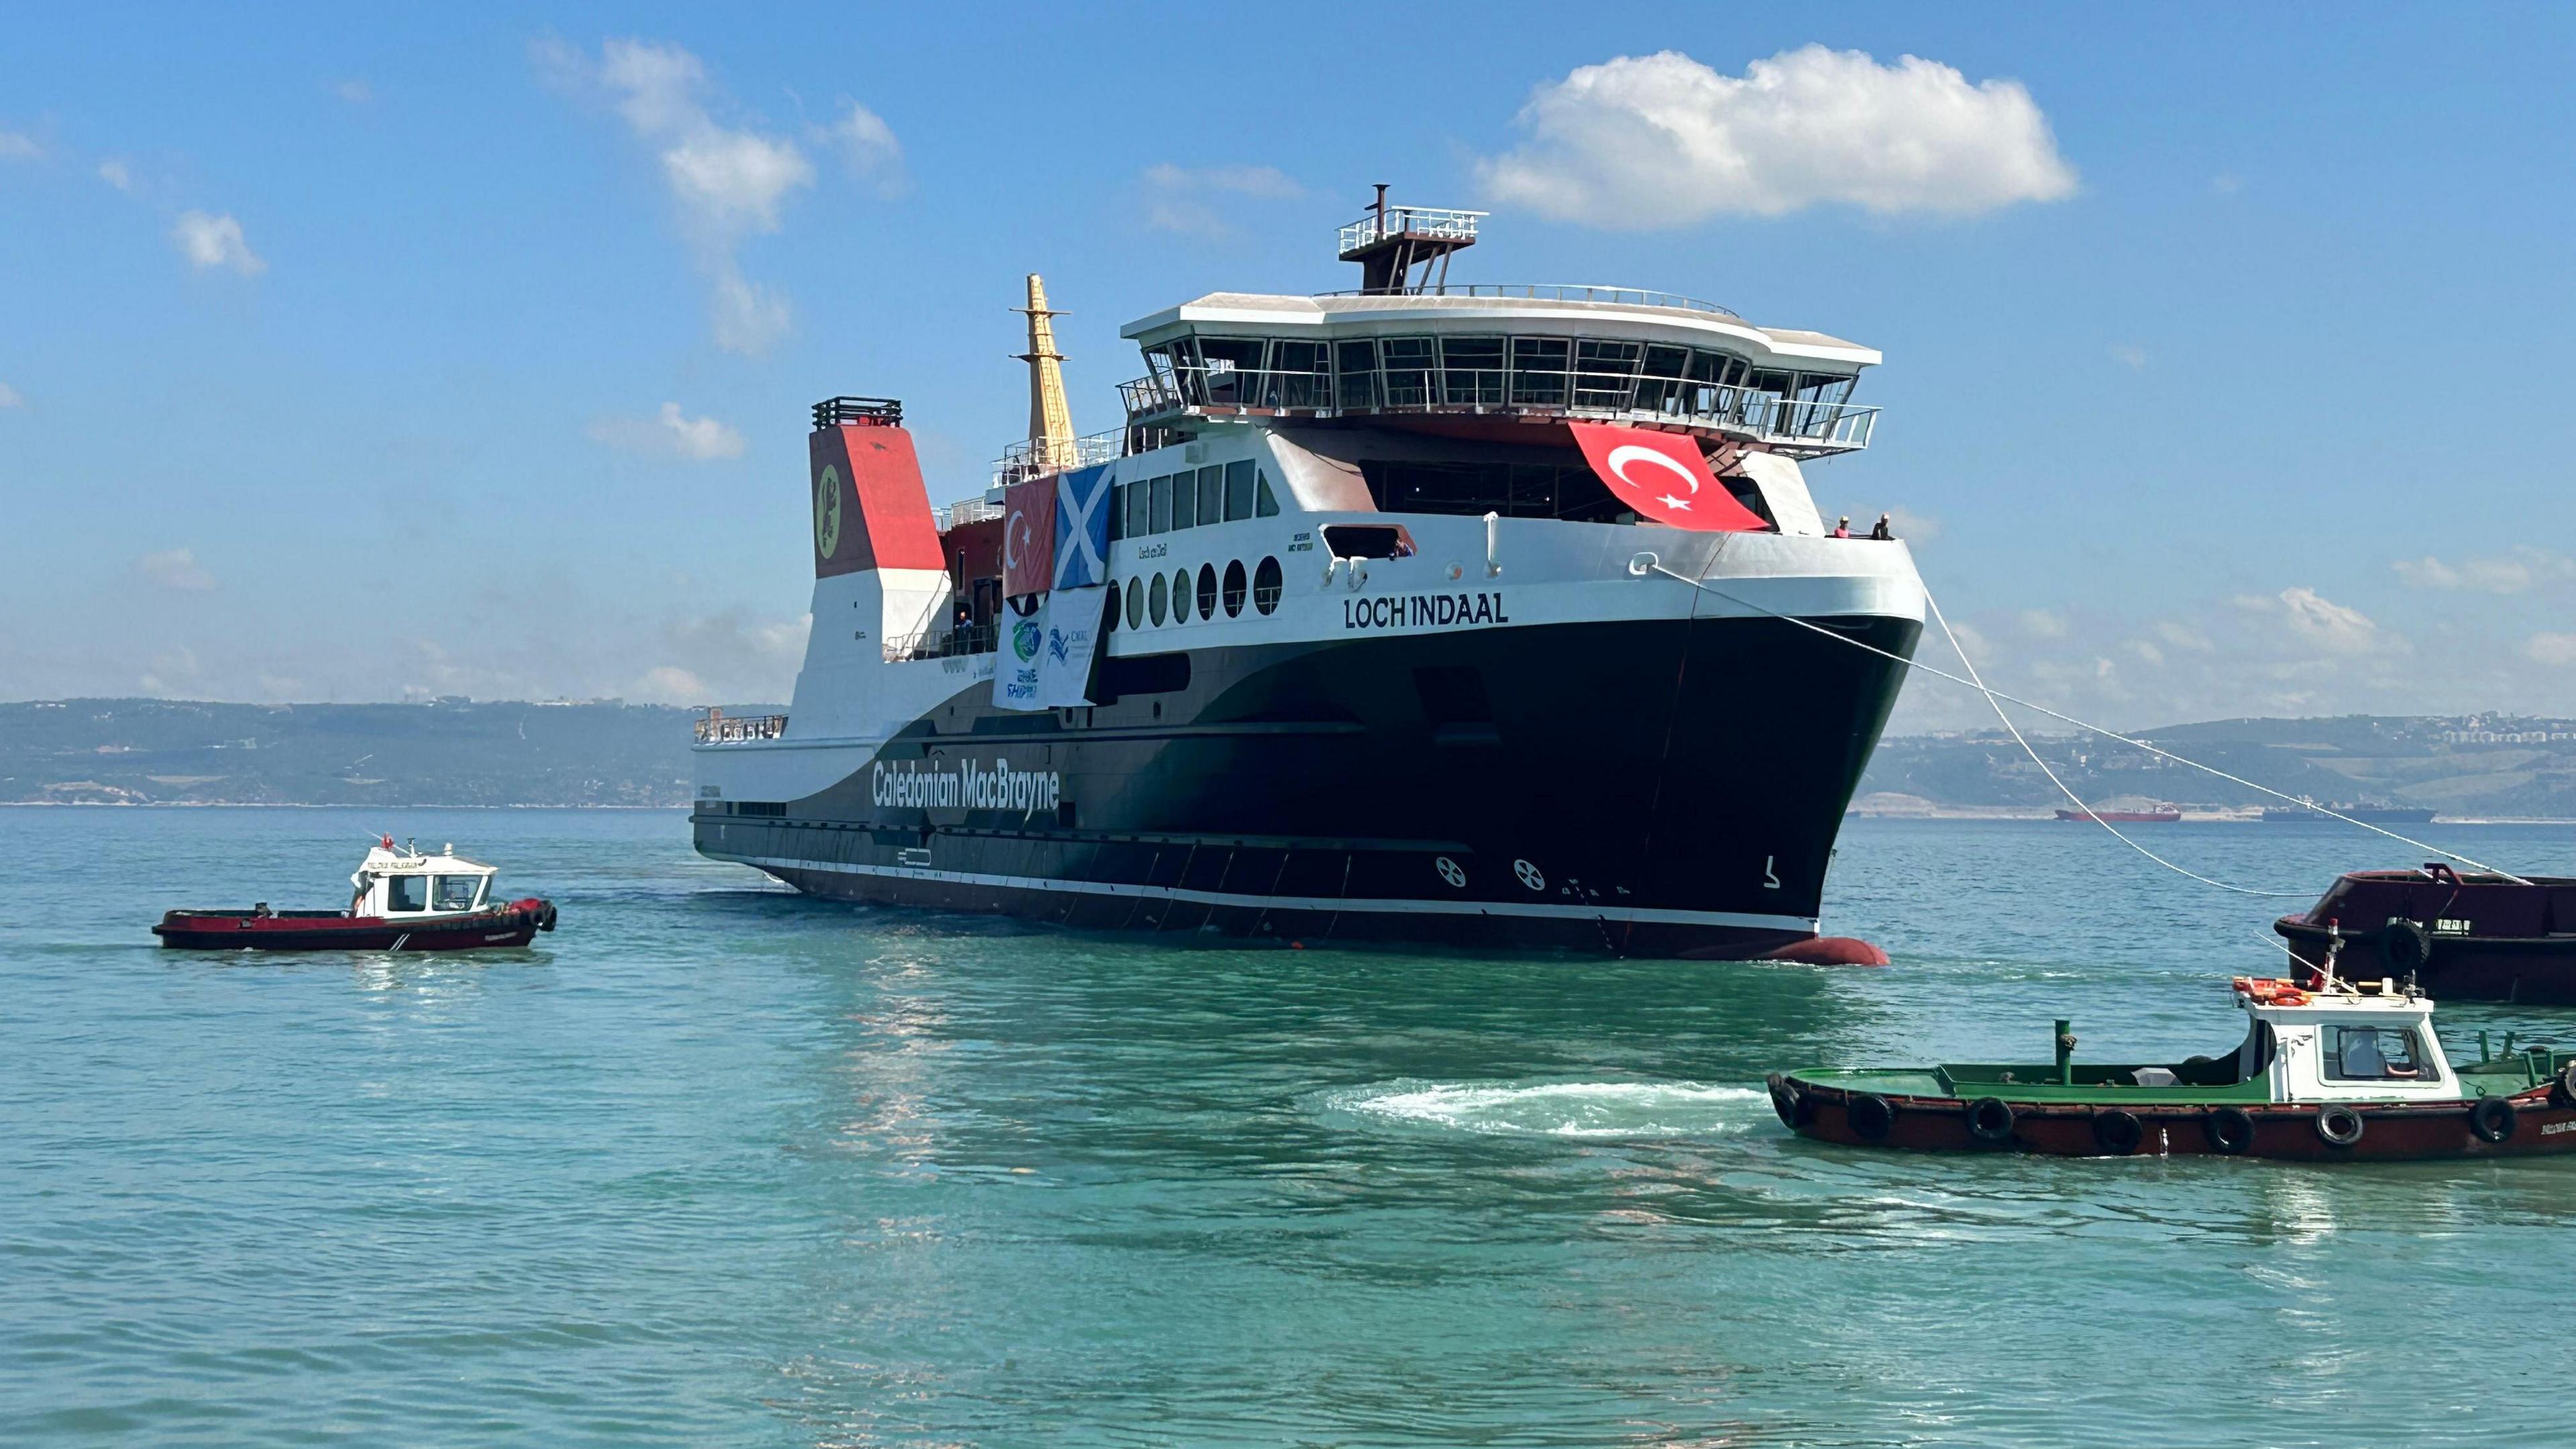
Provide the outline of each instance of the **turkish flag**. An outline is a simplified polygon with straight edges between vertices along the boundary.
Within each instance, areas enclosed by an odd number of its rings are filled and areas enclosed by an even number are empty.
[[[1588,463],[1615,496],[1642,517],[1679,528],[1700,531],[1765,531],[1771,526],[1736,500],[1711,472],[1696,442],[1686,435],[1578,422],[1569,425]]]
[[[1003,594],[1008,597],[1042,594],[1052,588],[1056,481],[1052,476],[1040,480],[1013,485],[1005,489],[1003,541]]]

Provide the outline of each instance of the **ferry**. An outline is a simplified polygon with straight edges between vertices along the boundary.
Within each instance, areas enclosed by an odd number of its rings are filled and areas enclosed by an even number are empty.
[[[1451,283],[1449,262],[1478,239],[1482,213],[1389,205],[1382,187],[1372,209],[1339,233],[1337,255],[1362,267],[1359,289],[1316,296],[1213,292],[1128,323],[1143,374],[1121,387],[1122,427],[1076,437],[1042,283],[1027,279],[1030,437],[1005,451],[983,496],[934,510],[898,399],[846,396],[815,404],[808,443],[815,580],[810,640],[786,715],[710,709],[696,722],[694,848],[824,897],[1013,915],[1071,927],[1325,942],[1404,941],[1677,957],[1885,961],[1873,946],[1820,936],[1819,906],[1842,815],[1893,705],[1924,620],[1924,591],[1904,542],[1829,535],[1805,470],[1866,449],[1877,415],[1852,394],[1879,351],[1815,331],[1759,326],[1726,308],[1676,295],[1600,286]]]

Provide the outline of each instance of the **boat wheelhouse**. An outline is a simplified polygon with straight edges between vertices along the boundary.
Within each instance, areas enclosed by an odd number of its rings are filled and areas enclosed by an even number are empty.
[[[2319,971],[2342,945],[2358,947],[2391,974],[2416,977],[2448,998],[2576,1005],[2576,877],[2517,877],[2475,870],[2463,873],[2437,860],[2414,870],[2370,870],[2345,873],[2306,912],[2278,918],[2273,927],[2304,967]]]
[[[814,409],[815,623],[789,714],[701,721],[696,846],[823,894],[1014,913],[1079,925],[1320,938],[1404,938],[1661,954],[1754,955],[1809,947],[1838,820],[1895,697],[1923,617],[1922,588],[1901,542],[1829,537],[1802,466],[1866,447],[1876,414],[1849,398],[1876,351],[1812,332],[1757,327],[1724,308],[1631,289],[1448,284],[1447,261],[1476,238],[1477,214],[1384,205],[1340,237],[1367,285],[1326,297],[1214,293],[1127,325],[1146,374],[1122,388],[1123,426],[1084,438],[1072,432],[1045,293],[1030,279],[1031,437],[1005,452],[983,497],[932,511],[897,401],[836,397]]]

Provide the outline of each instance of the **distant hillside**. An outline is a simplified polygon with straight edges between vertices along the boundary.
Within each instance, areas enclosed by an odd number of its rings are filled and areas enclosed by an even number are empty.
[[[2140,739],[2275,789],[2324,801],[2362,801],[2428,807],[2450,816],[2576,818],[2576,720],[2479,717],[2346,717],[2300,720],[2248,719],[2170,726],[2137,733]],[[1903,806],[1901,801],[1867,799],[1873,795],[1910,797],[1940,807],[2057,806],[2064,800],[2009,736],[1998,730],[1884,740],[1862,782],[1863,807]],[[2121,796],[2209,807],[2241,807],[2267,803],[2259,793],[2094,736],[2032,736],[2032,743],[2075,791],[2097,805]]]
[[[692,712],[676,707],[603,704],[480,703],[451,699],[425,704],[261,706],[134,699],[0,703],[0,802],[430,805],[679,806],[691,799],[689,760]]]

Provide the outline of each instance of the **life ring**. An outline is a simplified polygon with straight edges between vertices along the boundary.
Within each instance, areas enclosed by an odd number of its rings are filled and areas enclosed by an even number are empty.
[[[1765,1078],[1774,1110],[1785,1127],[1795,1130],[1802,1125],[1802,1109],[1805,1105],[1804,1096],[1795,1085],[1786,1080],[1781,1074],[1774,1073]]]
[[[2205,1125],[2210,1144],[2216,1152],[2226,1155],[2239,1155],[2249,1150],[2255,1141],[2256,1125],[2250,1114],[2237,1107],[2220,1107],[2211,1113]]]
[[[2092,1120],[2092,1131],[2096,1144],[2108,1155],[2127,1155],[2135,1151],[2143,1139],[2144,1129],[2139,1117],[2127,1111],[2115,1108],[2096,1112]]]
[[[2477,1102],[2470,1112],[2470,1127],[2476,1137],[2489,1144],[2500,1144],[2513,1137],[2517,1124],[2517,1113],[2511,1102],[2503,1097],[2486,1097]]]
[[[2391,974],[2400,977],[2420,971],[2428,963],[2431,950],[2431,937],[2423,927],[2411,921],[2397,920],[2387,924],[2379,934],[2377,948],[2382,963]]]
[[[1882,1096],[1870,1093],[1852,1095],[1847,1101],[1847,1118],[1855,1134],[1868,1141],[1883,1141],[1891,1132],[1895,1118],[1895,1107]]]
[[[2366,1131],[2366,1119],[2354,1108],[2339,1104],[2320,1108],[2315,1119],[2315,1128],[2320,1138],[2330,1145],[2338,1148],[2351,1147],[2360,1141]]]
[[[1964,1110],[1964,1119],[1971,1137],[1981,1143],[1999,1145],[2009,1141],[2013,1134],[2016,1115],[2012,1106],[1999,1098],[1988,1096],[1969,1103]]]

